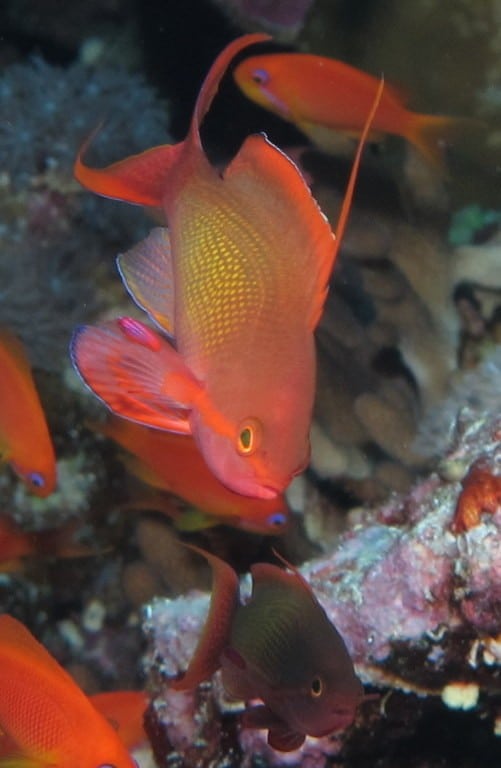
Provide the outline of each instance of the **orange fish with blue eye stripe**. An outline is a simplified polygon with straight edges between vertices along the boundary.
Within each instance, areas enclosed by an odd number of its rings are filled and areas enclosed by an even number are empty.
[[[145,325],[130,318],[77,329],[71,345],[72,360],[87,385],[117,414],[155,428],[192,435],[208,466],[221,482],[237,493],[264,499],[275,498],[306,465],[309,458],[309,433],[315,385],[314,330],[320,318],[341,235],[347,218],[360,152],[355,163],[340,220],[337,241],[296,166],[262,135],[250,135],[222,173],[210,164],[201,144],[199,128],[218,88],[219,82],[233,57],[246,46],[268,38],[262,35],[247,35],[231,43],[215,61],[199,93],[187,138],[179,144],[156,147],[100,170],[87,167],[79,154],[75,166],[75,177],[89,189],[112,198],[163,209],[169,229],[155,228],[146,240],[119,257],[119,269],[130,294],[173,342],[160,337]]]
[[[363,71],[338,60],[308,53],[272,53],[250,57],[238,64],[233,73],[234,80],[246,96],[258,104],[294,124],[322,149],[328,152],[337,148],[336,134],[342,133],[352,136],[359,136],[363,129],[377,89],[378,79]],[[442,166],[444,145],[450,137],[475,126],[475,121],[463,118],[418,114],[407,109],[402,92],[387,84],[372,122],[370,138],[377,141],[387,134],[402,136],[414,145],[436,167]]]
[[[135,764],[113,727],[97,710],[68,674],[21,623],[7,614],[2,614],[0,619],[0,730],[12,752],[6,756],[2,750],[0,766],[12,768],[99,768],[106,766],[117,768],[135,768]]]
[[[53,492],[56,484],[56,465],[54,449],[41,403],[35,385],[28,360],[23,347],[19,340],[8,329],[0,329],[0,459],[8,463],[15,472],[23,481],[31,493],[44,498]]]

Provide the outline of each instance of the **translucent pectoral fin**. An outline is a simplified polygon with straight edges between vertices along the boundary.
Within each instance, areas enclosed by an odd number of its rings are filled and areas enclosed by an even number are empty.
[[[138,306],[142,309],[170,336],[174,337],[174,290],[170,243],[168,229],[161,227],[157,227],[151,231],[148,237],[125,253],[121,254],[117,257],[117,266],[125,286]]]
[[[289,752],[298,749],[303,743],[305,739],[304,735],[293,730],[282,720],[265,705],[257,705],[246,709],[242,719],[242,726],[245,728],[268,729],[268,743],[275,750],[283,752]]]
[[[132,318],[120,318],[94,326],[82,326],[76,329],[70,345],[70,353],[75,368],[87,385],[114,413],[137,422],[164,430],[187,434],[191,432],[188,419],[193,403],[200,394],[201,386],[174,348],[145,325]]]

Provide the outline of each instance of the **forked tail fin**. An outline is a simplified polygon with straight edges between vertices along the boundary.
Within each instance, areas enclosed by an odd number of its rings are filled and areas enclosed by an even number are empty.
[[[485,127],[484,123],[474,118],[468,118],[415,114],[409,122],[409,126],[405,133],[406,138],[416,147],[429,162],[433,166],[446,175],[445,163],[445,151],[447,147],[451,147],[458,143],[463,144],[466,140],[477,137]]]

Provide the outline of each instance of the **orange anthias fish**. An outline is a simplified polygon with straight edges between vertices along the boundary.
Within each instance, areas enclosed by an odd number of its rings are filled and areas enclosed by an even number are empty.
[[[248,98],[294,124],[322,149],[329,151],[336,148],[335,134],[340,132],[351,135],[360,135],[373,102],[378,80],[372,76],[341,61],[311,54],[299,53],[274,53],[266,55],[253,56],[243,61],[235,68],[234,79]],[[473,124],[465,119],[417,114],[406,109],[404,96],[394,86],[386,85],[371,127],[371,137],[376,140],[386,134],[395,134],[403,137],[413,144],[436,166],[442,165],[442,144],[460,125]]]
[[[285,531],[289,518],[289,511],[284,497],[280,494],[272,499],[261,499],[242,496],[232,491],[220,482],[210,471],[197,448],[192,437],[146,427],[128,420],[111,417],[105,425],[99,425],[97,429],[113,439],[135,457],[126,463],[128,468],[143,481],[161,490],[173,493],[197,508],[203,514],[197,516],[199,527],[220,523],[224,523],[252,532],[277,535]],[[182,515],[179,525],[183,526]]]
[[[56,482],[56,467],[54,450],[43,411],[26,355],[21,344],[15,336],[5,329],[0,329],[0,459],[9,463],[12,468],[21,478],[31,492],[41,497],[46,497],[54,490]]]
[[[11,520],[3,516],[0,519],[0,572],[10,572],[20,570],[23,564],[23,560],[30,557],[38,557],[53,556],[61,558],[83,557],[95,554],[89,547],[73,542],[76,525],[72,523],[58,528],[39,531],[25,531]]]
[[[187,139],[176,145],[160,146],[100,170],[88,168],[78,156],[75,166],[75,177],[87,188],[109,197],[163,209],[170,229],[155,228],[146,240],[119,257],[119,269],[129,291],[140,307],[175,341],[175,347],[138,322],[129,318],[76,330],[71,347],[72,360],[86,383],[117,414],[153,427],[192,435],[209,467],[219,480],[237,493],[262,498],[275,498],[306,465],[309,457],[309,432],[315,384],[315,353],[313,332],[321,315],[338,246],[328,224],[294,164],[262,135],[250,135],[223,173],[211,166],[201,144],[199,128],[231,58],[243,48],[267,37],[249,34],[233,42],[217,58],[200,90]],[[339,226],[341,235],[347,216],[357,167],[355,163]]]
[[[62,768],[96,768],[107,765],[116,768],[135,768],[134,763],[111,724],[100,714],[68,674],[22,624],[7,614],[2,614],[0,620],[0,729],[9,743],[15,745],[15,752],[7,757],[2,757],[2,763],[10,768],[40,768],[47,766]]]
[[[320,737],[346,728],[353,722],[357,707],[363,697],[363,688],[354,671],[353,665],[343,640],[318,602],[310,586],[297,570],[289,566],[290,572],[271,564],[259,563],[250,567],[253,580],[252,595],[245,605],[240,605],[237,575],[230,566],[218,558],[196,547],[190,547],[205,557],[213,568],[214,584],[208,618],[190,665],[182,677],[171,684],[175,690],[191,690],[221,667],[223,686],[230,697],[247,701],[258,698],[263,704],[249,707],[244,714],[244,727],[268,728],[268,743],[280,752],[296,749],[303,743],[305,735]]]

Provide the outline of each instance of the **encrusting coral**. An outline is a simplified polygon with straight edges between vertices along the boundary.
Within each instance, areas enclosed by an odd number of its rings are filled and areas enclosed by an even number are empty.
[[[473,710],[481,718],[496,718],[495,700],[488,697],[497,690],[497,668],[501,662],[499,639],[501,628],[501,501],[492,509],[479,509],[478,524],[460,533],[454,530],[456,508],[464,490],[461,481],[480,460],[485,471],[498,478],[501,453],[501,419],[496,406],[490,410],[464,408],[458,417],[453,444],[435,472],[416,484],[406,495],[395,496],[381,506],[358,514],[332,554],[304,565],[301,570],[346,642],[362,682],[382,690],[415,693],[422,697],[418,709],[425,712],[439,696],[447,707]],[[308,739],[298,752],[285,757],[269,749],[262,731],[239,729],[234,714],[239,705],[225,701],[217,676],[197,692],[180,694],[169,689],[168,679],[186,668],[198,638],[208,604],[208,595],[194,593],[175,599],[156,599],[146,608],[144,625],[151,644],[146,663],[156,692],[152,716],[170,748],[169,761],[185,765],[251,765],[258,754],[264,765],[301,764],[325,765],[328,755],[339,753],[342,742],[337,739]],[[357,738],[370,721],[372,704],[366,703],[360,711]],[[350,748],[350,737],[347,733],[345,748]]]

